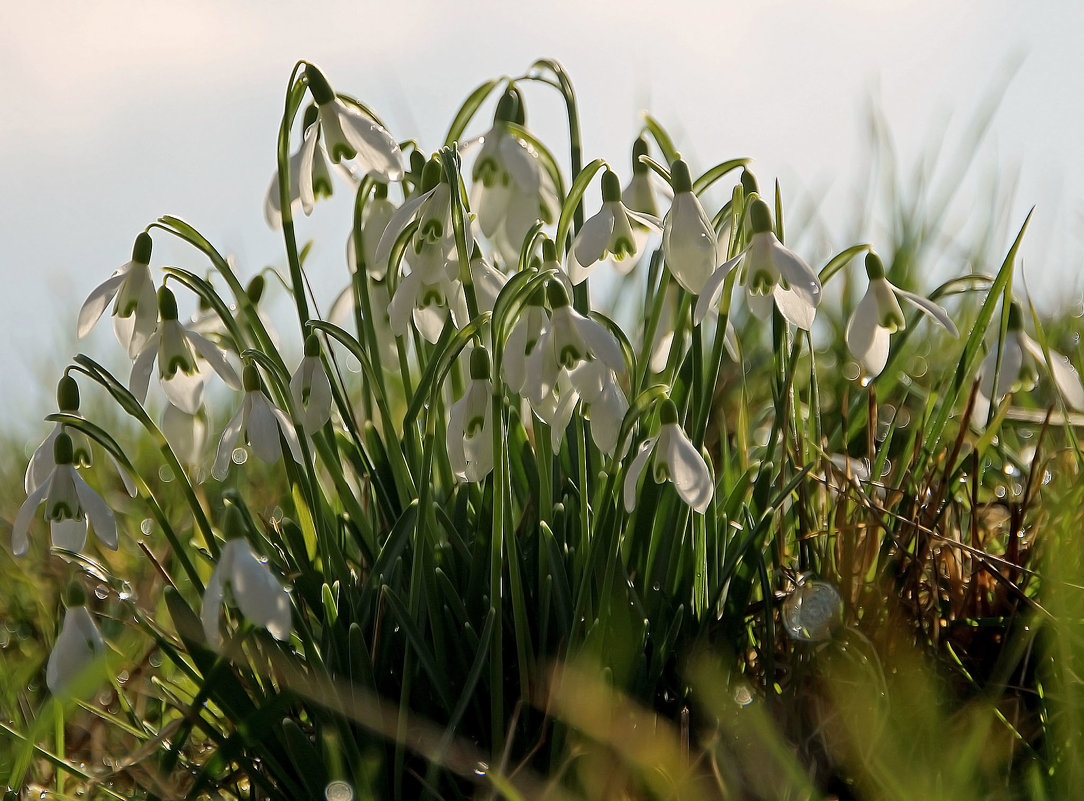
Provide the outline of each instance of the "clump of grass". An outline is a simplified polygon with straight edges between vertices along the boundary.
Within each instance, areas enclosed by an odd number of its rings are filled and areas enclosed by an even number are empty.
[[[621,195],[614,161],[583,162],[576,97],[561,65],[543,59],[522,76],[484,82],[468,96],[437,153],[394,141],[372,109],[332,89],[318,69],[301,61],[290,76],[268,216],[285,240],[282,279],[298,316],[281,348],[261,315],[263,276],[250,283],[191,223],[165,215],[140,234],[115,311],[134,369],[127,383],[84,353],[64,370],[88,398],[59,397],[55,477],[73,471],[70,438],[89,437],[97,461],[83,470],[118,521],[120,549],[51,547],[35,525],[26,561],[3,565],[14,589],[3,601],[9,631],[19,632],[2,692],[0,769],[15,793],[42,786],[58,797],[173,798],[601,798],[1062,798],[1076,782],[1079,561],[1072,543],[1080,460],[1070,409],[1084,389],[1058,352],[1068,332],[1013,305],[1013,278],[1023,227],[998,263],[943,283],[918,303],[945,331],[880,300],[869,329],[906,322],[882,361],[858,353],[850,310],[819,303],[822,288],[853,273],[920,291],[928,228],[903,226],[896,242],[845,244],[814,271],[789,249],[782,187],[763,193],[744,157],[691,173],[662,124],[647,116],[633,151],[634,190]],[[294,214],[333,186],[314,162],[360,159],[341,314],[318,317]],[[567,162],[531,134],[524,107],[535,90],[556,91],[570,128]],[[147,311],[151,242],[167,236],[191,245],[192,265],[163,268],[157,307]],[[88,610],[108,647],[58,631],[59,608]],[[45,514],[69,526],[97,507],[48,494]],[[1046,380],[1030,393],[1008,380],[1027,350]],[[136,377],[155,357],[169,407],[157,407]],[[177,315],[177,295],[201,309],[205,340]],[[461,143],[473,129],[488,130],[470,169]],[[108,307],[104,288],[83,307],[81,329]],[[585,193],[601,178],[604,211],[589,217]],[[111,542],[102,512],[90,515],[98,541]],[[607,277],[598,255],[634,269]],[[653,217],[666,202],[663,181],[675,199],[665,221]],[[496,100],[492,127],[475,121]],[[22,512],[14,517],[13,543],[26,529]],[[234,394],[212,385],[212,366]]]

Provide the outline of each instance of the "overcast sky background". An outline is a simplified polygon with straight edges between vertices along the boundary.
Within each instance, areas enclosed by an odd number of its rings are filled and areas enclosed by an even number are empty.
[[[335,88],[358,96],[383,116],[394,135],[436,150],[461,100],[484,79],[523,72],[537,56],[563,61],[579,95],[586,161],[601,155],[627,171],[628,149],[645,108],[670,128],[683,152],[701,169],[725,158],[752,155],[762,187],[779,178],[788,204],[818,218],[817,235],[797,240],[811,263],[852,243],[850,220],[866,182],[869,109],[876,108],[896,141],[898,162],[909,173],[939,141],[947,145],[932,178],[949,177],[959,142],[987,99],[1001,98],[991,129],[960,192],[973,212],[1005,205],[1007,226],[991,249],[1001,256],[1032,204],[1038,207],[1022,253],[1028,285],[1042,306],[1080,303],[1084,221],[1084,118],[1084,6],[1074,2],[869,2],[675,2],[664,12],[660,3],[536,3],[480,2],[469,7],[437,2],[335,2],[310,5],[199,0],[171,4],[104,2],[8,4],[0,31],[0,61],[7,103],[0,121],[0,280],[0,310],[8,330],[0,354],[3,418],[33,445],[47,428],[39,419],[54,409],[53,391],[60,372],[79,349],[125,371],[107,320],[83,343],[74,339],[76,314],[85,296],[129,257],[134,236],[162,213],[183,216],[237,262],[243,278],[282,260],[280,238],[263,223],[263,200],[274,165],[275,141],[287,78],[299,57],[321,65]],[[342,193],[299,224],[299,237],[317,240],[311,264],[324,307],[346,281],[342,244],[349,224],[349,199]],[[527,92],[529,121],[558,153],[567,148],[557,94],[532,87]],[[203,273],[205,261],[158,236],[152,266],[175,264]],[[950,263],[930,266],[951,276],[964,268]],[[869,229],[860,235],[876,245],[883,232]],[[471,132],[482,133],[489,119],[479,119]]]

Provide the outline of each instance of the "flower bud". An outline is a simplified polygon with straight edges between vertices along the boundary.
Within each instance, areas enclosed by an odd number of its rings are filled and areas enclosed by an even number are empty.
[[[772,223],[770,210],[766,202],[758,198],[753,202],[749,208],[749,217],[751,226],[754,234],[772,232]]]
[[[867,254],[865,258],[865,267],[867,274],[869,280],[883,279],[885,275],[884,265],[881,259],[876,253],[871,250]]]
[[[1023,329],[1023,321],[1022,308],[1018,302],[1012,301],[1010,305],[1007,325],[1007,329],[1011,331],[1019,331]]]
[[[151,259],[152,247],[152,239],[148,233],[142,232],[136,238],[133,249],[132,261],[139,264],[148,265]]]
[[[544,239],[542,243],[542,256],[543,262],[553,262],[557,261],[556,245],[551,239]]]
[[[311,333],[306,336],[304,347],[304,353],[305,357],[314,358],[320,356],[321,350],[319,338],[316,334]]]
[[[258,370],[254,364],[246,364],[243,369],[242,382],[243,388],[245,392],[261,391],[262,384]]]
[[[743,167],[743,169],[740,180],[742,186],[743,192],[747,197],[753,194],[759,194],[758,184],[754,175],[749,171]]]
[[[62,432],[56,436],[54,443],[54,461],[56,465],[72,465],[74,456],[72,440],[67,433]]]
[[[57,399],[58,409],[63,412],[78,412],[80,403],[80,396],[77,382],[69,375],[64,375],[58,383],[57,394]]]
[[[549,282],[546,287],[546,296],[549,307],[554,310],[561,307],[570,305],[568,294],[564,284],[557,280]]]
[[[490,376],[490,358],[488,353],[484,347],[478,346],[473,349],[471,354],[470,365],[470,375],[472,380],[487,380]]]
[[[671,167],[671,183],[674,194],[692,191],[692,183],[689,169],[687,163],[679,157],[672,162]]]
[[[644,137],[640,136],[634,141],[632,151],[632,168],[634,174],[643,174],[648,172],[650,168],[644,163],[640,161],[640,157],[648,155],[648,143]]]
[[[86,593],[82,584],[76,580],[71,580],[66,586],[62,595],[63,604],[66,608],[85,606],[87,600]]]
[[[167,287],[163,286],[158,291],[158,301],[159,313],[161,320],[165,321],[178,319],[178,311],[175,296]]]
[[[619,180],[616,174],[607,168],[603,174],[602,183],[602,197],[604,203],[611,202],[619,202],[621,199],[621,188]]]
[[[259,303],[262,298],[263,293],[266,287],[266,281],[262,274],[258,274],[252,278],[247,286],[245,291],[251,302],[255,305]]]
[[[522,103],[519,91],[512,85],[510,85],[498,102],[494,115],[494,122],[510,122],[522,125],[523,116],[522,111]]]
[[[444,174],[442,165],[439,159],[435,157],[427,162],[424,167],[422,172],[421,185],[420,189],[423,193],[436,187],[441,181]]]
[[[319,105],[324,105],[335,100],[335,95],[327,80],[319,69],[314,64],[306,64],[305,71],[305,75],[314,100]]]
[[[672,400],[668,398],[663,401],[659,411],[660,421],[661,425],[676,424],[678,420],[678,416],[676,407]]]

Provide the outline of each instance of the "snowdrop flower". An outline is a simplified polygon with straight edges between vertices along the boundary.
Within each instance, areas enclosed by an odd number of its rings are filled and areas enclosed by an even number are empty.
[[[118,546],[118,535],[113,513],[102,499],[77,472],[73,464],[73,447],[71,438],[65,433],[59,433],[54,442],[54,467],[47,477],[25,500],[18,512],[12,528],[12,548],[15,556],[23,556],[28,550],[28,531],[35,512],[44,501],[45,507],[45,519],[50,521],[52,545],[71,551],[80,551],[85,546],[89,522],[99,540],[105,547],[115,550]]]
[[[198,468],[204,462],[204,450],[207,444],[210,427],[210,422],[207,407],[203,406],[194,414],[190,414],[167,402],[161,421],[161,431],[180,462],[191,470],[199,472]]]
[[[92,463],[89,438],[76,428],[57,423],[50,433],[35,451],[29,462],[24,478],[24,491],[29,495],[48,479],[56,465],[54,456],[56,439],[62,432],[71,438],[73,453],[73,464],[77,467],[89,467]],[[71,414],[77,414],[79,410],[79,392],[77,382],[70,376],[64,375],[58,384],[57,397],[59,411]],[[121,478],[126,490],[131,497],[135,497],[138,491],[133,480],[127,471],[110,455],[110,460]]]
[[[113,307],[114,331],[119,342],[126,350],[130,359],[135,359],[155,330],[158,313],[154,287],[149,268],[152,246],[151,236],[144,231],[136,237],[131,261],[118,268],[109,278],[90,293],[80,310],[78,318],[78,337],[85,337],[93,328],[110,302],[116,297]]]
[[[601,210],[586,221],[573,240],[567,259],[567,269],[571,282],[575,285],[583,282],[600,260],[610,257],[617,265],[625,264],[629,267],[624,272],[630,271],[639,254],[633,229],[633,223],[658,231],[661,227],[660,221],[650,215],[630,210],[622,203],[620,185],[616,174],[606,168],[602,180],[603,204]]]
[[[614,336],[599,323],[576,312],[571,306],[564,286],[557,280],[547,285],[547,297],[551,310],[549,324],[527,359],[526,370],[525,393],[532,404],[538,403],[553,390],[562,371],[570,373],[582,362],[597,359],[616,373],[625,373],[626,367],[620,345]]]
[[[421,271],[412,272],[401,280],[388,308],[391,330],[397,336],[406,336],[409,322],[412,318],[419,333],[430,343],[437,342],[454,305],[462,298],[462,286],[458,280],[452,280],[441,274],[433,283],[426,281]],[[465,304],[460,311],[466,318]]]
[[[488,353],[481,347],[475,347],[471,353],[470,364],[470,381],[462,397],[450,407],[446,438],[450,464],[457,480],[465,482],[477,482],[483,480],[494,468],[492,404],[494,389],[490,376],[490,361]]]
[[[292,624],[289,594],[280,581],[274,576],[266,563],[259,558],[244,538],[230,539],[223,548],[219,560],[206,587],[201,616],[205,636],[210,646],[216,650],[222,647],[222,637],[219,628],[220,613],[224,603],[237,607],[246,619],[268,631],[276,640],[285,641],[291,636]]]
[[[518,90],[511,85],[498,103],[491,129],[467,148],[480,142],[482,146],[472,168],[471,208],[475,210],[482,233],[494,244],[506,264],[514,264],[518,261],[523,241],[531,227],[539,220],[549,224],[555,222],[560,212],[560,201],[552,178],[543,165],[535,149],[513,132],[509,125],[524,126],[525,116]]]
[[[398,209],[388,198],[388,186],[383,183],[377,183],[374,194],[365,205],[362,212],[361,229],[362,255],[369,277],[375,280],[384,280],[388,267],[387,258],[382,263],[377,257],[377,248],[384,234]],[[352,228],[346,245],[347,262],[351,273],[357,273],[357,260],[356,231]]]
[[[236,372],[227,359],[224,351],[205,337],[188,329],[179,322],[175,295],[166,287],[162,287],[157,294],[161,321],[133,364],[128,387],[141,404],[146,400],[152,368],[157,359],[159,380],[168,400],[187,414],[195,414],[203,404],[204,381],[196,359],[196,353],[206,360],[227,385],[234,389],[240,388],[240,382]]]
[[[544,331],[549,327],[549,316],[543,304],[544,294],[543,289],[537,289],[531,296],[517,318],[505,342],[501,367],[501,378],[515,394],[522,395],[526,387],[528,373],[527,364]],[[552,245],[548,240],[546,244]]]
[[[390,296],[386,281],[368,281],[367,290],[372,319],[371,323],[375,332],[381,365],[384,370],[399,371],[398,348],[391,327],[389,312]],[[349,285],[343,290],[332,304],[328,314],[329,321],[348,330],[355,325],[355,299],[353,286]],[[367,341],[362,337],[363,343]]]
[[[226,477],[235,449],[246,444],[257,457],[268,463],[277,462],[282,456],[281,440],[285,440],[291,456],[296,463],[303,463],[300,446],[295,430],[288,416],[268,399],[262,390],[261,380],[255,365],[246,365],[243,372],[243,386],[245,393],[240,409],[228,423],[220,438],[212,473],[215,478],[221,481]]]
[[[897,298],[902,298],[935,320],[954,337],[958,336],[958,330],[943,308],[927,299],[901,289],[887,281],[880,257],[871,251],[866,256],[865,263],[869,284],[866,292],[856,307],[847,325],[845,337],[848,348],[862,366],[869,377],[877,376],[883,369],[889,356],[889,338],[892,333],[905,327],[904,315]]]
[[[304,204],[306,191],[312,193],[314,166],[319,133],[333,164],[353,158],[360,172],[372,174],[385,182],[398,181],[403,177],[402,155],[397,142],[385,129],[354,106],[345,103],[337,97],[321,72],[313,64],[307,64],[305,72],[310,91],[317,106],[317,121],[315,130],[310,126],[302,146],[299,183]]]
[[[315,104],[310,104],[305,111],[302,124],[303,145],[288,158],[288,170],[291,213],[301,208],[306,216],[311,214],[316,199],[330,197],[333,192],[330,170],[323,149],[316,143],[320,136],[320,127],[317,123],[318,112]],[[282,223],[280,183],[277,169],[269,186],[265,202],[265,218],[272,229],[279,229]],[[304,155],[311,148],[312,152],[307,186],[303,185],[301,178]]]
[[[637,485],[650,459],[652,476],[657,483],[671,481],[680,498],[696,512],[702,513],[707,509],[714,492],[713,480],[704,459],[685,434],[678,422],[677,411],[672,401],[665,400],[660,410],[661,429],[657,435],[646,440],[628,468],[623,485],[623,494],[626,511],[631,513],[635,509]]]
[[[371,270],[387,272],[392,251],[399,238],[413,221],[417,219],[417,226],[406,249],[404,257],[412,272],[421,274],[419,279],[431,284],[437,283],[441,278],[454,279],[458,277],[458,260],[451,214],[451,188],[445,179],[442,165],[438,159],[431,159],[424,165],[420,185],[421,191],[407,199],[389,220],[377,245]]]
[[[53,429],[35,451],[30,460],[24,478],[24,490],[28,495],[45,482],[55,467],[54,455],[55,441],[59,434],[65,433],[71,438],[73,451],[73,464],[78,467],[89,467],[92,463],[92,458],[89,439],[80,431],[65,426],[61,423],[56,423]],[[57,394],[58,411],[76,415],[79,410],[80,400],[77,382],[70,375],[64,375],[58,383]]]
[[[584,416],[591,422],[591,432],[594,443],[605,455],[613,455],[616,447],[621,426],[629,407],[627,399],[619,384],[615,373],[601,362],[595,360],[581,363],[569,373],[568,382],[579,396]]]
[[[626,209],[651,217],[657,221],[659,217],[658,205],[656,199],[656,193],[650,168],[639,160],[640,155],[648,155],[648,144],[642,135],[635,140],[632,153],[632,177],[621,193],[621,200]],[[651,232],[651,227],[634,220],[631,223],[636,253],[643,253]],[[627,274],[635,265],[636,259],[614,263],[620,272]],[[655,230],[659,229],[660,225],[656,223]]]
[[[773,232],[769,207],[763,200],[756,198],[749,207],[749,219],[753,233],[748,248],[718,267],[705,284],[694,311],[694,320],[699,324],[714,305],[729,272],[743,262],[743,276],[749,307],[753,314],[762,319],[770,316],[773,302],[787,321],[799,328],[810,330],[821,298],[821,286],[818,276],[802,259],[782,245]]]
[[[48,659],[46,670],[46,683],[52,695],[60,695],[96,660],[105,653],[105,645],[101,634],[90,613],[83,604],[66,608],[60,632]]]
[[[323,365],[319,340],[315,334],[310,334],[306,337],[304,356],[291,379],[290,386],[291,394],[303,428],[310,435],[314,433],[330,420],[333,400],[330,382]]]
[[[1001,350],[1001,363],[996,391],[993,385],[999,349],[996,343],[989,348],[978,372],[980,382],[972,419],[985,425],[991,401],[996,405],[1008,394],[1016,391],[1030,389],[1036,382],[1035,363],[1050,368],[1054,383],[1068,405],[1079,411],[1084,411],[1084,389],[1079,375],[1066,356],[1049,349],[1050,361],[1048,365],[1041,345],[1023,332],[1022,311],[1018,303],[1013,301],[1010,306],[1006,335]]]
[[[718,264],[716,234],[699,200],[693,192],[691,178],[687,164],[682,159],[676,159],[671,166],[672,184],[674,195],[671,207],[663,221],[663,252],[666,263],[676,281],[687,291],[699,295]]]

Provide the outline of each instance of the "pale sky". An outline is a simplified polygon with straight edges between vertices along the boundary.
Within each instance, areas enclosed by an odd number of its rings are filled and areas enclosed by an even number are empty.
[[[733,156],[751,156],[763,187],[778,178],[789,206],[819,225],[791,236],[813,264],[860,238],[876,244],[883,230],[854,231],[853,218],[865,202],[869,108],[877,107],[896,143],[905,183],[938,141],[946,148],[927,171],[935,188],[951,177],[966,128],[992,96],[1002,98],[992,126],[959,190],[962,219],[1004,206],[1005,226],[990,247],[1000,258],[1031,205],[1038,207],[1022,253],[1028,285],[1043,305],[1080,303],[1084,208],[1084,154],[1079,144],[1084,114],[1084,7],[1074,2],[786,2],[676,2],[664,13],[660,3],[538,3],[480,2],[468,7],[438,2],[332,2],[300,10],[297,3],[192,1],[181,4],[126,2],[8,4],[0,36],[0,64],[8,103],[0,122],[2,241],[0,309],[10,332],[0,353],[5,421],[28,429],[27,442],[40,439],[59,373],[79,349],[126,372],[106,321],[84,342],[74,340],[76,314],[85,296],[129,257],[134,236],[162,213],[183,216],[237,262],[242,277],[282,261],[280,239],[263,221],[262,201],[274,167],[275,140],[287,79],[296,59],[319,63],[336,88],[361,98],[382,115],[394,135],[436,150],[455,110],[472,89],[487,78],[522,73],[537,56],[563,61],[578,92],[586,160],[600,156],[627,171],[628,149],[645,108],[669,127],[683,153],[700,169]],[[299,224],[299,236],[316,240],[311,270],[325,307],[347,279],[342,255],[350,204],[342,193]],[[527,89],[528,123],[559,153],[567,149],[557,95],[541,88]],[[157,237],[153,265],[176,264],[203,273],[206,264],[194,254]],[[932,269],[946,276],[964,271],[947,254]],[[481,133],[489,120],[480,118],[470,132]]]

